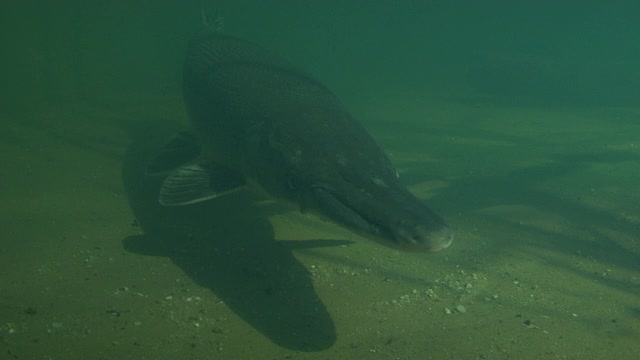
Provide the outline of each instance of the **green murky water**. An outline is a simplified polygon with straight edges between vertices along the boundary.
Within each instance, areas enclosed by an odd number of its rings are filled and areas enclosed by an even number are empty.
[[[55,5],[20,2],[0,4],[0,195],[0,358],[26,359],[633,359],[640,349],[640,166],[640,127],[639,6],[628,2],[559,6],[555,3],[396,1],[357,1],[210,1],[205,5],[224,32],[257,42],[306,69],[334,91],[388,153],[408,188],[455,227],[457,237],[450,248],[435,254],[404,253],[383,247],[328,222],[245,191],[188,208],[165,209],[155,203],[159,181],[143,176],[144,163],[169,136],[188,123],[181,95],[182,62],[187,41],[201,24],[200,2],[119,2],[94,5],[67,0]]]

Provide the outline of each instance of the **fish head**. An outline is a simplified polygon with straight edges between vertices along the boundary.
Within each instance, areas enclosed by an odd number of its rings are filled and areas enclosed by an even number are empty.
[[[436,252],[444,249],[451,245],[454,235],[452,230],[441,217],[432,211],[419,199],[414,196],[399,180],[397,173],[383,152],[374,152],[375,158],[371,158],[371,154],[350,157],[339,152],[327,157],[322,161],[311,161],[306,165],[314,171],[306,171],[305,179],[298,179],[299,183],[304,184],[301,191],[302,207],[316,212],[358,233],[387,246],[405,251]]]
[[[283,183],[288,185],[285,197],[299,202],[301,209],[314,212],[366,237],[391,247],[409,251],[434,252],[447,248],[453,241],[454,233],[441,217],[432,211],[400,182],[398,173],[383,150],[358,122],[344,111],[320,111],[316,109],[308,113],[299,121],[286,123],[286,126],[272,126],[268,140],[268,152],[275,151],[270,157],[279,160],[264,162],[270,164],[270,174],[276,168],[286,169],[284,178],[271,188]]]

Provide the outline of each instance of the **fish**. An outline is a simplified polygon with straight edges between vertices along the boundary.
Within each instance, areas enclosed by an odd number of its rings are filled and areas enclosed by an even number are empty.
[[[441,216],[431,210],[401,183],[398,174],[387,155],[365,128],[354,118],[334,93],[312,76],[278,55],[252,42],[217,32],[206,32],[194,36],[188,45],[183,72],[183,91],[184,101],[193,131],[177,134],[149,166],[150,173],[158,173],[170,167],[160,189],[159,202],[165,206],[182,206],[213,199],[244,188],[256,188],[272,197],[295,205],[305,212],[315,213],[358,234],[393,248],[409,251],[435,252],[449,247],[455,234]]]

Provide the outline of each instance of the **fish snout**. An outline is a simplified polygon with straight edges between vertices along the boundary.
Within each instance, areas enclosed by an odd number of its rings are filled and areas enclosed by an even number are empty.
[[[454,237],[454,232],[450,227],[444,224],[440,224],[428,227],[421,224],[412,225],[402,224],[393,231],[398,245],[402,248],[409,250],[425,252],[437,252],[450,246]]]

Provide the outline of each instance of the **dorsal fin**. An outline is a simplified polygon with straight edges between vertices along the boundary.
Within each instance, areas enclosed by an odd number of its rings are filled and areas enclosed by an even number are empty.
[[[201,17],[202,25],[207,31],[212,32],[222,32],[224,28],[224,21],[222,17],[214,15],[215,11],[211,8],[205,5],[206,0],[201,0]]]

